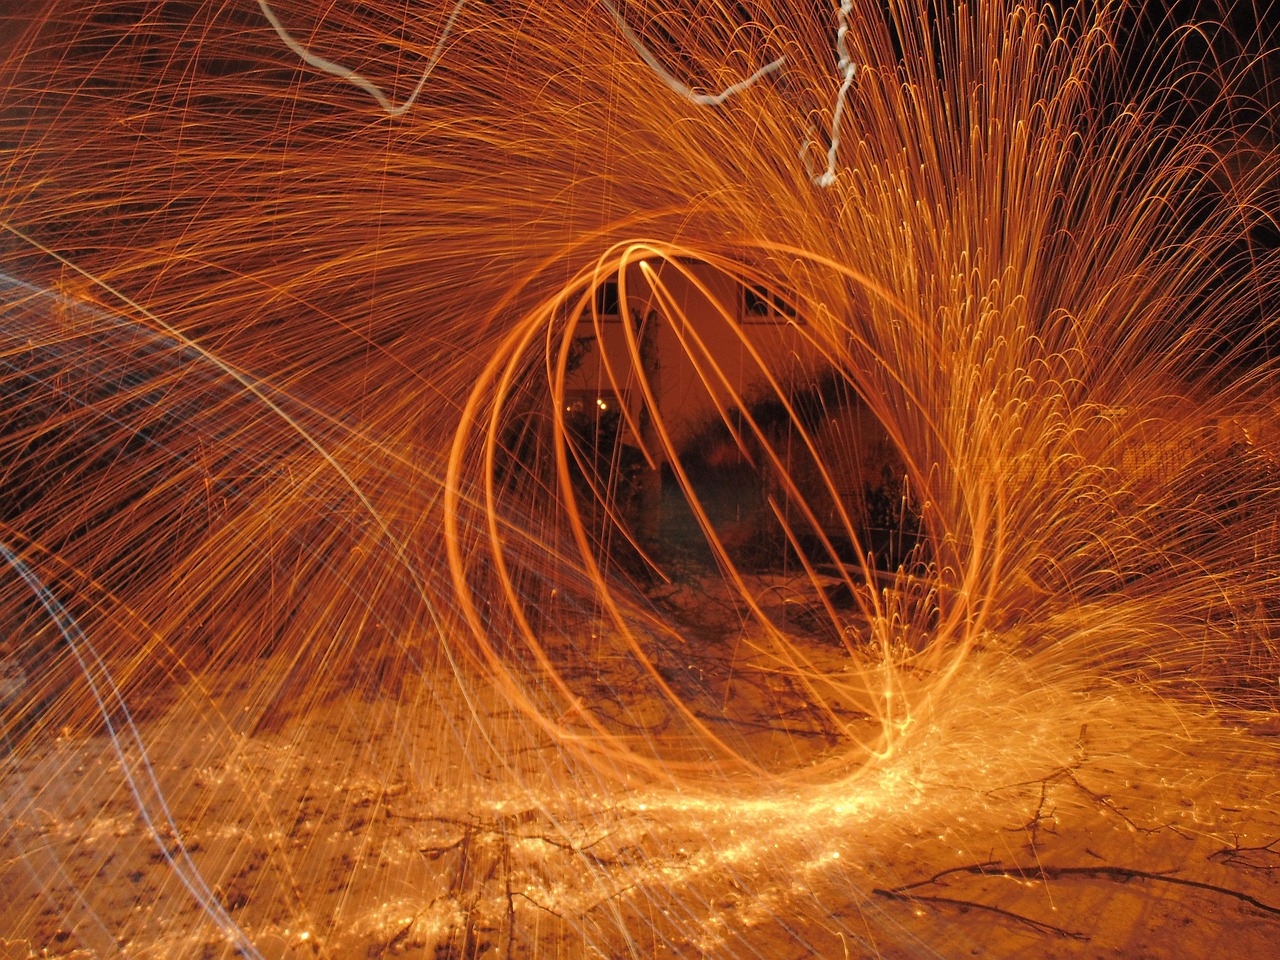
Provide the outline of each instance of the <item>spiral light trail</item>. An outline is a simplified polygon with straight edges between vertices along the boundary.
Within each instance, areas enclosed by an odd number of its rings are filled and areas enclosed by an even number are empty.
[[[1280,673],[1280,433],[1274,424],[1280,189],[1273,46],[1257,4],[1154,12],[1130,2],[757,1],[336,3],[95,0],[88,4],[22,3],[0,18],[0,891],[0,956],[500,957],[1079,956],[1269,956],[1280,915],[1277,708]]]

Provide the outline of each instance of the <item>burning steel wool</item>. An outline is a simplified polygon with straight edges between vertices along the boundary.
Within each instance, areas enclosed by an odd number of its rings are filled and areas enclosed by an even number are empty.
[[[1131,957],[1271,957],[1280,927],[1280,433],[1275,422],[1280,190],[1275,46],[1259,5],[1162,7],[1118,2],[569,2],[413,4],[98,0],[16,4],[0,24],[0,956],[7,957]]]

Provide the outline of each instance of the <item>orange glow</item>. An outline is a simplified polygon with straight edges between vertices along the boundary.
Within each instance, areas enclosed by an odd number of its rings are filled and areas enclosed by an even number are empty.
[[[1274,723],[1280,679],[1280,433],[1276,428],[1277,193],[1270,50],[1231,26],[1154,24],[1139,4],[850,2],[433,4],[163,3],[24,4],[0,24],[0,726],[3,760],[0,944],[20,956],[498,956],[949,956],[987,938],[915,880],[978,885],[960,898],[1013,928],[985,945],[1000,957],[1083,936],[1120,944],[1101,908],[1065,912],[1088,855],[1167,885],[1166,841],[1186,844],[1178,869],[1267,917],[1275,855]],[[1272,940],[1250,927],[1236,946],[1265,952]]]

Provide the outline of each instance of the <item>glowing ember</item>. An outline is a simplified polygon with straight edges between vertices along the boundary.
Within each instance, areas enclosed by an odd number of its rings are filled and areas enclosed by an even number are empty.
[[[21,5],[0,28],[5,106],[0,115],[0,726],[3,742],[0,952],[17,957],[1020,956],[1271,956],[1280,909],[1277,793],[1280,435],[1273,426],[1277,185],[1269,42],[1241,26],[1158,22],[1139,5],[860,3],[754,5],[536,2],[516,9],[464,1],[406,15],[388,5],[96,1],[67,14],[54,3]]]

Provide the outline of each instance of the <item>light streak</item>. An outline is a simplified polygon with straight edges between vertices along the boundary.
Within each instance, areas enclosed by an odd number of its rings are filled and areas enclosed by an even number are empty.
[[[371,96],[389,116],[399,116],[411,108],[426,86],[432,72],[440,60],[450,33],[466,0],[456,0],[441,30],[440,36],[417,83],[409,95],[399,104],[394,103],[378,85],[370,81],[356,71],[314,53],[301,43],[284,27],[267,0],[257,0],[260,10],[285,45],[309,65],[346,81]]]
[[[762,66],[749,76],[728,86],[717,94],[698,94],[675,78],[629,26],[626,20],[610,0],[601,0],[620,31],[650,69],[670,90],[699,106],[718,106],[734,95],[747,89],[764,77],[785,67],[786,57],[780,57]]]
[[[109,671],[75,620],[21,557],[0,542],[0,555],[34,593],[68,645],[107,728],[108,740],[115,751],[124,779],[142,817],[163,858],[200,906],[226,934],[239,951],[250,957],[262,956],[219,902],[192,861],[187,847],[169,809],[163,790],[157,781],[141,735]],[[123,718],[124,728],[118,733],[112,716],[117,713]],[[179,851],[176,857],[167,848],[166,832]]]
[[[1268,902],[1254,869],[1274,868],[1276,638],[1280,433],[1274,428],[1277,162],[1264,46],[1224,29],[1152,29],[1138,5],[835,3],[440,3],[409,19],[394,5],[202,4],[148,7],[103,0],[72,12],[42,3],[23,31],[4,32],[0,137],[0,730],[4,738],[0,927],[20,949],[134,954],[687,956],[862,955],[1016,955],[1022,937],[1114,936],[1108,920],[1080,916],[1074,893],[1089,855],[1156,877],[1178,847],[1182,872]],[[1015,931],[1000,937],[951,914],[929,877]],[[1147,28],[1155,35],[1136,82],[1125,58]],[[1242,945],[1274,942],[1243,923]]]
[[[846,40],[849,30],[849,16],[852,11],[852,0],[842,0],[837,14],[838,24],[836,38],[837,68],[841,77],[841,84],[837,93],[832,114],[826,168],[820,173],[816,173],[810,166],[809,171],[815,185],[822,187],[831,187],[835,180],[837,159],[840,142],[840,131],[847,95],[856,77],[857,65],[850,55]],[[808,166],[807,154],[813,143],[807,138],[800,149],[800,156]]]

